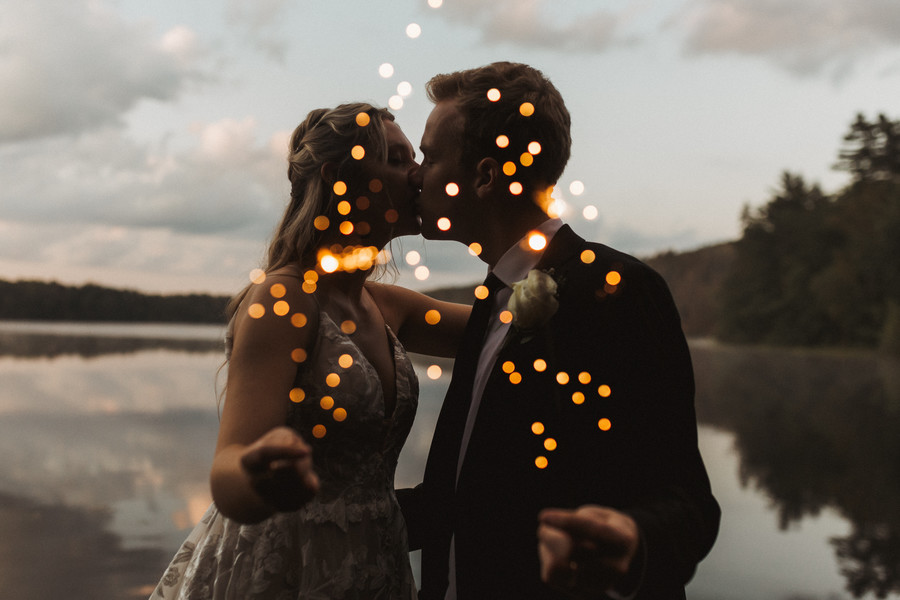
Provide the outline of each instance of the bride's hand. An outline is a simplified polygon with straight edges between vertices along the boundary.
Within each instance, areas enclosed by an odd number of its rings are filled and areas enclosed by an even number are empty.
[[[247,448],[240,459],[242,467],[250,479],[251,486],[264,502],[278,512],[287,512],[299,509],[317,493],[319,488],[319,480],[313,468],[311,448],[292,428],[281,426],[270,430]]]

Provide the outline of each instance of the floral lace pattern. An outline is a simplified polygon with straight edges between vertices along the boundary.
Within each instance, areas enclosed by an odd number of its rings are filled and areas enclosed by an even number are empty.
[[[391,330],[387,329],[394,353],[396,401],[392,415],[386,415],[384,394],[376,371],[357,347],[325,312],[320,312],[319,336],[314,349],[298,371],[294,386],[303,389],[304,400],[290,405],[287,420],[310,443],[322,487],[316,497],[297,512],[279,513],[256,525],[242,525],[221,515],[213,503],[177,553],[150,599],[224,600],[239,599],[304,600],[415,600],[415,584],[409,563],[405,524],[393,491],[394,473],[402,446],[412,426],[418,399],[418,382],[410,360]]]

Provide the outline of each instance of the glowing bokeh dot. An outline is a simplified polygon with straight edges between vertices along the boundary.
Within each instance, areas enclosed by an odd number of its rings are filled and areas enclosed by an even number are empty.
[[[591,375],[587,372],[583,372],[579,373],[578,378],[579,383],[583,384],[585,385],[590,383],[591,379]]]
[[[528,244],[531,249],[537,251],[541,250],[545,248],[547,244],[547,240],[545,236],[540,233],[536,232],[529,235],[528,240]]]
[[[599,216],[599,212],[596,206],[590,205],[583,208],[582,214],[586,220],[595,220]]]
[[[583,263],[589,264],[593,262],[596,258],[595,253],[591,250],[584,250],[581,254],[580,258]]]
[[[598,427],[603,431],[609,431],[611,428],[611,421],[607,418],[601,418],[598,422]]]
[[[418,264],[421,260],[421,256],[419,252],[415,251],[411,251],[406,254],[405,259],[410,266],[414,266]]]
[[[347,417],[347,411],[343,408],[338,407],[334,410],[332,414],[334,420],[338,422],[344,421]]]
[[[501,96],[500,90],[496,88],[492,88],[488,90],[487,95],[488,100],[492,102],[496,102],[500,100]]]
[[[548,461],[546,457],[542,456],[538,456],[535,460],[535,464],[537,468],[542,469],[546,468],[548,465]]]
[[[429,379],[436,380],[440,378],[442,374],[442,368],[438,365],[434,364],[427,367],[426,373]]]
[[[486,299],[489,295],[489,288],[483,285],[480,285],[475,288],[474,293],[475,297],[480,300]]]
[[[585,397],[583,393],[579,391],[577,391],[572,394],[572,402],[577,405],[583,404],[585,400]]]
[[[610,285],[614,286],[618,285],[621,281],[621,275],[616,271],[609,271],[606,276],[606,282]]]
[[[337,211],[342,215],[348,215],[351,210],[351,206],[349,202],[345,200],[342,201],[337,204]]]
[[[544,359],[536,359],[533,364],[534,370],[538,372],[542,372],[546,370],[547,364]]]
[[[527,149],[530,154],[535,155],[539,154],[542,148],[540,143],[536,141],[533,141],[528,144]]]
[[[534,422],[531,427],[532,432],[536,435],[542,435],[545,430],[543,423],[539,422]]]
[[[282,298],[286,293],[286,288],[283,284],[277,283],[271,286],[269,291],[271,295],[275,298]]]
[[[388,209],[385,213],[385,221],[389,223],[396,223],[399,219],[399,212],[395,209]]]
[[[301,348],[295,348],[291,353],[291,358],[294,362],[299,363],[304,362],[307,358],[307,353],[305,349]]]
[[[335,194],[339,196],[345,194],[347,191],[347,184],[342,181],[336,181],[333,186],[333,190]]]
[[[512,384],[516,385],[522,382],[522,375],[517,372],[513,372],[509,374],[509,379]]]
[[[263,305],[258,303],[253,303],[248,309],[248,315],[254,319],[258,319],[265,315],[265,309]]]
[[[340,376],[336,373],[330,373],[326,376],[325,381],[326,385],[330,387],[337,387],[340,383]]]
[[[430,276],[430,272],[427,266],[422,265],[417,267],[414,272],[414,276],[419,280],[422,281],[426,280]]]
[[[583,194],[585,190],[585,187],[582,181],[578,180],[575,180],[570,183],[569,188],[570,193],[577,196]]]
[[[357,160],[361,160],[365,155],[365,150],[363,146],[359,145],[355,145],[351,150],[351,157]]]
[[[469,244],[468,249],[469,253],[474,256],[479,256],[482,251],[482,245],[476,242],[472,242],[474,243]]]
[[[338,360],[338,364],[343,368],[346,369],[352,366],[353,362],[353,359],[351,355],[345,353],[340,356]]]
[[[261,269],[257,268],[250,271],[249,276],[251,282],[255,284],[260,284],[264,282],[266,278],[266,273]]]
[[[459,185],[453,182],[449,182],[451,183],[446,184],[445,189],[446,194],[450,196],[457,196],[460,190]]]
[[[313,427],[312,432],[313,436],[318,439],[324,437],[326,434],[326,429],[324,425],[318,424]]]
[[[496,145],[501,148],[505,148],[509,146],[510,141],[507,135],[499,135],[496,139]]]
[[[353,334],[356,330],[356,325],[354,321],[350,320],[346,320],[341,323],[340,327],[343,333],[348,334],[348,335]]]
[[[394,73],[394,68],[392,64],[388,63],[382,63],[379,67],[378,71],[380,76],[384,78],[390,78]]]
[[[342,234],[347,235],[351,234],[353,232],[354,228],[353,224],[349,221],[345,221],[340,224],[339,229]]]
[[[329,254],[322,257],[320,261],[320,265],[323,270],[327,273],[332,273],[336,271],[339,267],[339,260],[334,256]]]
[[[523,191],[523,185],[519,182],[512,182],[509,186],[509,190],[511,194],[516,195],[520,195]]]
[[[534,114],[535,109],[533,104],[529,102],[525,102],[520,105],[519,110],[520,114],[524,116],[528,117]]]
[[[406,34],[409,38],[414,39],[419,37],[422,33],[421,26],[415,23],[410,23],[406,28]]]
[[[569,383],[569,375],[565,372],[561,371],[557,373],[556,378],[557,382],[561,385],[565,385]]]
[[[379,193],[383,188],[383,184],[380,179],[374,178],[369,182],[368,189],[373,193]]]
[[[292,388],[289,394],[290,400],[295,403],[301,403],[305,398],[305,391],[301,388]]]
[[[506,361],[502,364],[502,368],[503,372],[508,374],[513,372],[514,370],[515,372],[515,364],[511,361]]]
[[[394,110],[398,110],[402,108],[404,104],[403,96],[399,95],[393,95],[389,98],[388,103],[389,107]]]
[[[509,310],[505,310],[500,313],[499,318],[500,321],[505,324],[512,322],[513,318],[512,314]]]
[[[555,439],[553,438],[547,438],[544,442],[544,448],[549,451],[554,451],[557,447],[557,443]]]
[[[318,230],[323,231],[329,227],[330,222],[327,216],[322,215],[318,215],[314,220],[314,227]]]
[[[611,387],[605,384],[598,387],[598,395],[605,398],[605,397],[609,397],[611,394]]]
[[[433,309],[426,311],[425,317],[425,321],[430,325],[434,325],[440,322],[441,318],[440,311]]]
[[[532,165],[534,160],[534,155],[529,152],[525,152],[520,155],[520,162],[523,166],[528,167]]]
[[[368,125],[370,121],[370,116],[364,112],[359,112],[356,117],[356,122],[358,126],[364,127]]]
[[[334,405],[334,399],[330,396],[323,396],[320,400],[320,407],[324,410],[331,410]]]
[[[289,303],[283,300],[280,300],[274,304],[273,308],[273,312],[278,316],[285,316],[290,312],[290,308]]]
[[[451,227],[451,222],[449,218],[445,217],[440,217],[437,222],[437,227],[442,231],[448,231]]]
[[[516,171],[516,164],[510,161],[506,161],[503,165],[502,169],[504,174],[508,176],[514,175]]]
[[[442,6],[443,0],[428,0],[428,3],[429,7],[436,9]]]
[[[307,323],[307,318],[305,314],[301,313],[296,313],[291,316],[291,323],[295,328],[300,328],[304,327]]]

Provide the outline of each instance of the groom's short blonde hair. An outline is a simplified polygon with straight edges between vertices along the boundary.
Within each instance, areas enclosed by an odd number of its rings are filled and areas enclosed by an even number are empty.
[[[459,141],[462,165],[472,167],[484,157],[493,157],[501,164],[510,161],[517,165],[517,179],[531,185],[553,185],[558,181],[569,159],[571,148],[571,119],[560,92],[540,71],[524,64],[507,62],[496,62],[486,66],[435,76],[426,84],[426,91],[431,102],[454,101],[464,120]],[[540,146],[539,153],[532,153],[533,164],[525,166],[521,159],[523,154],[529,152],[529,144],[536,141]],[[508,143],[501,141],[498,146],[498,136],[506,136]]]

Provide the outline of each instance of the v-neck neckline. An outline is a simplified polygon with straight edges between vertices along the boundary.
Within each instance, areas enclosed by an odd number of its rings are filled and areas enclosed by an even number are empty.
[[[320,314],[325,315],[342,337],[355,347],[370,372],[375,378],[378,383],[377,387],[381,401],[382,412],[385,422],[393,424],[399,405],[399,371],[397,361],[397,349],[399,341],[388,324],[384,324],[387,340],[390,346],[390,354],[393,367],[394,396],[393,401],[393,408],[389,416],[387,408],[387,399],[385,395],[383,382],[377,370],[363,351],[337,324],[328,313],[320,308]]]

